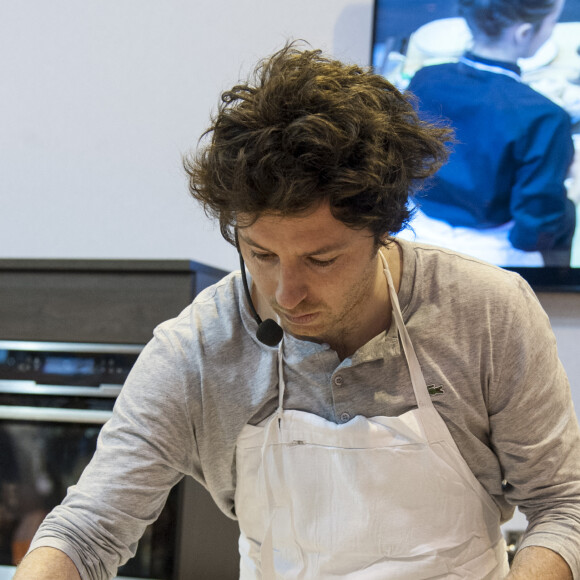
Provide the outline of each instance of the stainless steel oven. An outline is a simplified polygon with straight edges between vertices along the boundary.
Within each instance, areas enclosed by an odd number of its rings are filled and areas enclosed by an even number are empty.
[[[99,431],[111,414],[114,403],[129,372],[141,350],[141,345],[117,344],[11,341],[0,341],[0,580],[11,578],[16,564],[25,553],[38,526],[46,514],[65,497],[67,488],[75,483],[94,452]],[[119,578],[141,578],[167,580],[177,578],[181,484],[171,492],[160,519],[149,527],[140,542],[136,556],[119,570]]]

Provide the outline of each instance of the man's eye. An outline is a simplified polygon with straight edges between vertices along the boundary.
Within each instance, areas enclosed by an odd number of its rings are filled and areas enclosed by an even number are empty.
[[[334,258],[326,260],[322,260],[314,258],[310,258],[310,262],[314,265],[322,268],[327,267],[333,264],[336,260],[336,258]]]
[[[256,259],[260,261],[267,261],[273,258],[273,254],[265,253],[260,253],[253,251],[251,251],[252,258]]]

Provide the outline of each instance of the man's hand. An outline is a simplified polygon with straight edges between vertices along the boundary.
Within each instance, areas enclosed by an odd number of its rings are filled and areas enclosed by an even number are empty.
[[[531,546],[522,549],[516,555],[513,562],[511,570],[505,580],[573,580],[573,576],[569,567],[565,560],[559,555],[553,551],[542,547]]]
[[[68,556],[61,551],[50,547],[41,547],[34,550],[27,556],[24,559],[17,569],[14,580],[81,580],[76,567]]]

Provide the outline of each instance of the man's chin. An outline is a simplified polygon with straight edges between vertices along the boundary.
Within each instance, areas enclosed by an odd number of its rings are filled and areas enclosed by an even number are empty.
[[[297,339],[302,340],[319,343],[326,342],[323,330],[320,326],[316,326],[294,325],[282,319],[282,327],[285,332]]]
[[[286,333],[299,340],[304,341],[320,344],[328,342],[323,338],[319,336],[313,335],[299,334],[290,330],[284,329]]]

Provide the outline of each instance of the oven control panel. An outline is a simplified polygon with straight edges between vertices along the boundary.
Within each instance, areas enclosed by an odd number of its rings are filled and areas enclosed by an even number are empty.
[[[144,345],[129,345],[90,343],[69,343],[14,341],[0,341],[0,392],[15,389],[22,393],[22,388],[33,385],[37,388],[55,386],[66,388],[68,393],[72,387],[83,387],[86,392],[94,394],[93,389],[110,392],[114,390],[118,391],[126,379]]]

